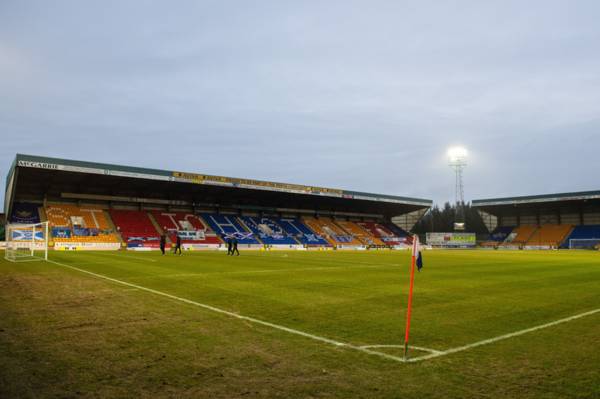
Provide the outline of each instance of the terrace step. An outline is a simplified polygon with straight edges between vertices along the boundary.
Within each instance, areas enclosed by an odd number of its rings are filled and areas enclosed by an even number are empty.
[[[147,214],[151,222],[160,235],[165,235],[166,237],[166,243],[168,244],[172,244],[172,242],[168,234],[162,228],[156,220],[154,216],[153,216],[151,212],[148,212]]]

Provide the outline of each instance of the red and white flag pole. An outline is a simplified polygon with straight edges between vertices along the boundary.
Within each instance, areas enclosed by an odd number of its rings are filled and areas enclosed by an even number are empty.
[[[404,359],[406,360],[408,356],[408,348],[410,327],[412,306],[414,279],[416,261],[418,254],[418,250],[419,240],[418,235],[415,234],[413,237],[412,256],[411,260],[409,292],[408,301],[406,321],[405,337],[404,348]]]

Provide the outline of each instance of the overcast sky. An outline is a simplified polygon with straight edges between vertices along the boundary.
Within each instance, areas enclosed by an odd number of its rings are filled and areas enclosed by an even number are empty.
[[[306,184],[426,198],[441,202],[454,198],[453,174],[447,164],[446,148],[460,143],[471,151],[465,177],[465,199],[600,189],[600,1],[315,1],[56,1],[1,0],[0,5],[0,170],[2,181],[16,153],[40,155]]]

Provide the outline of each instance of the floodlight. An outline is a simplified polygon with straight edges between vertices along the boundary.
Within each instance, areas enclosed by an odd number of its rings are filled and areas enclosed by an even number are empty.
[[[456,210],[455,231],[464,231],[465,227],[464,222],[465,215],[464,214],[464,197],[463,174],[463,170],[467,165],[467,160],[468,152],[465,147],[457,146],[448,149],[447,155],[449,160],[449,165],[455,172],[455,192]]]
[[[468,151],[463,147],[452,147],[448,150],[447,154],[450,162],[452,164],[462,163],[466,163],[466,159],[468,155]]]

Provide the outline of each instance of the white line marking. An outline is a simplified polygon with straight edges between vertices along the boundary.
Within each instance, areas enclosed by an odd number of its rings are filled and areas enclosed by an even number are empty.
[[[362,348],[368,349],[373,348],[404,348],[404,345],[395,344],[393,345],[366,345],[360,347]],[[421,347],[409,345],[408,348],[411,349],[427,352],[439,354],[443,353],[442,352],[442,351]]]
[[[600,312],[600,308],[568,317],[544,324],[507,334],[480,341],[466,345],[445,350],[438,353],[422,356],[406,360],[409,362],[415,362],[425,360],[458,352],[463,351],[480,346],[490,344],[499,341],[550,327],[595,314]]]
[[[343,347],[378,356],[386,359],[404,363],[405,361],[403,358],[361,347],[308,333],[272,323],[251,317],[245,316],[215,307],[210,305],[204,304],[156,290],[142,286],[130,283],[76,267],[51,260],[48,260],[48,262],[102,279],[162,296],[178,301],[232,317],[265,326],[325,343],[338,347]]]

